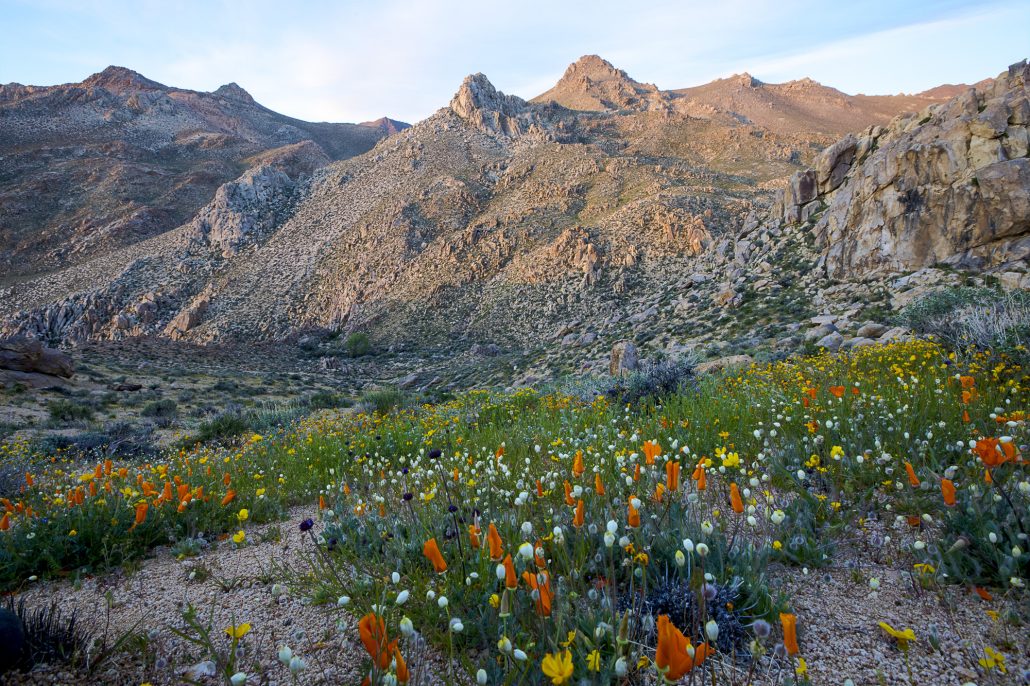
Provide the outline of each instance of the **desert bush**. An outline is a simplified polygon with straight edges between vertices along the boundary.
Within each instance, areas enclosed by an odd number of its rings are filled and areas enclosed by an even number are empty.
[[[140,411],[141,416],[155,418],[170,418],[175,416],[177,412],[177,405],[175,401],[171,399],[162,399],[148,402]]]
[[[356,332],[349,335],[344,342],[344,349],[349,356],[354,357],[359,357],[369,354],[371,347],[369,336],[365,333],[361,332]]]
[[[986,288],[951,288],[932,292],[912,302],[900,313],[899,322],[911,328],[917,333],[935,337],[951,349],[961,351],[971,347],[1005,354],[1025,365],[1030,359],[1025,343],[1030,339],[1030,294],[1021,291],[1007,292]]]
[[[411,396],[400,389],[392,388],[378,389],[366,392],[361,398],[358,403],[358,407],[363,411],[371,413],[377,412],[383,415],[396,408],[403,407],[411,403]]]
[[[308,400],[308,405],[313,409],[330,409],[349,406],[353,403],[349,399],[339,394],[328,391],[319,391],[310,396]]]
[[[640,369],[616,381],[614,386],[608,392],[609,396],[620,398],[622,403],[636,403],[650,399],[657,399],[678,392],[691,382],[694,377],[694,359],[682,358],[675,360],[663,360],[655,362],[644,363]]]
[[[90,405],[70,400],[60,399],[55,399],[48,402],[48,409],[51,419],[57,422],[88,420],[92,418],[93,414],[93,409]]]
[[[226,411],[201,424],[193,435],[184,440],[187,444],[205,443],[213,441],[223,441],[237,437],[248,430],[250,423],[245,415],[238,411]]]

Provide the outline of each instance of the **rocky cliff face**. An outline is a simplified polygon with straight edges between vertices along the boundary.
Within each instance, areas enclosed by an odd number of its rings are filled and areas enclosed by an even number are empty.
[[[914,271],[937,264],[977,271],[1024,273],[1030,252],[1030,162],[1028,146],[1030,67],[1021,61],[980,90],[970,88],[950,100],[844,138],[824,150],[815,161],[814,168],[795,173],[774,210],[787,223],[808,222],[822,256],[821,265],[829,277],[840,280],[865,278],[876,273]],[[1025,286],[1026,276],[1006,277]]]

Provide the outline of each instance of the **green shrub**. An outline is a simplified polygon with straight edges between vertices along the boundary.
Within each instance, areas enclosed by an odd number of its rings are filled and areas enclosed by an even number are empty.
[[[390,410],[408,405],[411,401],[410,395],[399,389],[389,388],[387,389],[379,389],[367,392],[362,396],[359,402],[359,407],[366,412],[378,412],[382,414],[387,414]]]
[[[185,440],[186,444],[204,443],[212,441],[223,441],[237,437],[249,429],[250,423],[245,415],[240,412],[229,411],[222,413],[200,425],[194,435]]]
[[[362,332],[356,332],[349,335],[344,342],[344,348],[347,354],[352,357],[359,357],[369,354],[371,348],[371,344],[368,335]]]
[[[320,391],[313,394],[308,400],[308,405],[313,409],[332,409],[342,407],[347,407],[352,404],[350,399],[339,394],[326,391]]]
[[[48,402],[48,409],[51,419],[58,422],[69,421],[88,420],[92,418],[93,414],[93,408],[89,405],[65,399],[56,399]]]
[[[898,321],[919,334],[933,336],[953,350],[962,351],[970,347],[1008,355],[1021,364],[1030,362],[1026,344],[1030,337],[1030,294],[1020,291],[1008,292],[987,288],[963,288],[940,289],[917,299],[901,311]]]
[[[152,401],[148,402],[142,409],[140,413],[142,417],[165,418],[175,417],[177,411],[177,405],[175,401],[171,399],[161,399],[163,400]]]

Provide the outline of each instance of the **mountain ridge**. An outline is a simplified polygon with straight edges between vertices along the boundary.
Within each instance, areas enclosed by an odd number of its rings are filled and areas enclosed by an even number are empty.
[[[525,361],[521,379],[599,364],[611,341],[629,337],[647,348],[673,353],[686,347],[719,346],[725,325],[736,321],[742,338],[769,346],[795,345],[790,326],[823,308],[836,307],[856,318],[869,307],[890,307],[896,269],[930,267],[927,284],[952,278],[934,268],[937,252],[869,272],[878,289],[858,304],[851,300],[856,274],[826,267],[833,240],[814,238],[809,227],[823,215],[805,179],[833,179],[855,188],[872,172],[858,171],[864,152],[924,120],[939,128],[968,114],[971,101],[1007,113],[1023,72],[993,83],[991,93],[969,90],[955,98],[902,113],[850,134],[866,147],[830,139],[828,133],[791,133],[720,114],[697,117],[678,108],[629,107],[584,112],[502,93],[482,73],[467,76],[449,103],[427,119],[382,140],[362,155],[314,167],[313,149],[298,148],[284,157],[255,158],[253,167],[220,188],[211,204],[178,229],[49,277],[15,284],[5,290],[0,329],[58,341],[123,340],[139,336],[159,336],[207,344],[329,336],[331,332],[367,331],[380,346],[421,354],[450,354],[489,345]],[[750,299],[764,302],[777,314],[762,328],[743,314]],[[820,131],[830,131],[853,103],[832,93],[824,107],[836,106]],[[782,101],[798,91],[824,92],[817,83],[805,82],[777,92]],[[593,63],[599,72],[624,87],[622,74]],[[732,88],[766,88],[746,74]],[[989,260],[971,269],[982,271],[998,264]],[[1004,89],[1003,110],[993,102]],[[889,148],[900,156],[906,142]]]

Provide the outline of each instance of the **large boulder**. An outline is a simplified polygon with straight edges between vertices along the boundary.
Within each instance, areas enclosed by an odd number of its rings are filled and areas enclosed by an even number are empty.
[[[74,368],[71,358],[66,354],[56,350],[45,347],[37,340],[19,337],[4,340],[0,340],[0,370],[8,370],[16,372],[34,373],[66,378],[71,378],[74,374]]]
[[[612,376],[621,376],[628,372],[635,371],[639,366],[639,357],[637,347],[630,341],[620,341],[613,346],[611,353],[610,360],[609,371]]]

